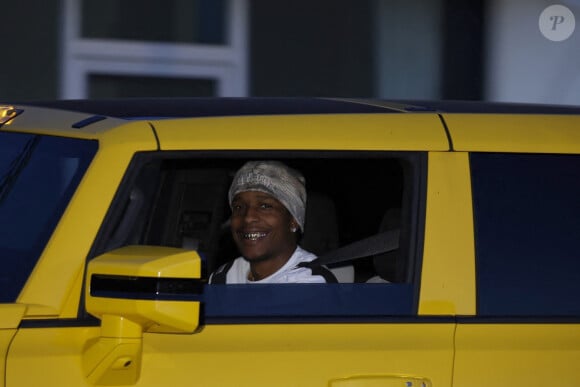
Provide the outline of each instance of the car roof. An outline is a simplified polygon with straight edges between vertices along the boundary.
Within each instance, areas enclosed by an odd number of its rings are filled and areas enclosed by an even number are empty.
[[[323,114],[354,113],[380,113],[397,112],[398,110],[387,107],[335,99],[309,98],[243,98],[224,97],[220,98],[139,98],[92,100],[66,100],[27,102],[22,103],[22,105],[50,108],[128,119],[178,118],[259,115]]]
[[[501,113],[524,114],[580,114],[580,106],[468,101],[428,101],[361,99],[248,97],[244,98],[221,97],[223,98],[144,98],[59,100],[47,101],[29,101],[14,104],[57,109],[127,119],[173,118],[254,115],[311,114],[380,113],[428,112],[441,113]]]

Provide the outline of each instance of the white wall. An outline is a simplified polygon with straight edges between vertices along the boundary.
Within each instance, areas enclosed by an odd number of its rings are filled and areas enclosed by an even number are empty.
[[[488,10],[487,27],[486,100],[501,101],[580,105],[580,0],[558,0],[554,1],[536,0],[490,0]],[[569,8],[575,16],[576,28],[568,39],[561,41],[552,41],[543,36],[539,27],[539,16],[545,8],[554,4],[561,4]]]

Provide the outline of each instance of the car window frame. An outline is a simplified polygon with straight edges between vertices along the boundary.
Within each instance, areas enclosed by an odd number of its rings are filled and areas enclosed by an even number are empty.
[[[251,151],[186,151],[158,151],[136,152],[125,174],[101,228],[87,257],[87,261],[107,251],[105,247],[115,225],[119,222],[117,218],[142,169],[148,163],[171,159],[204,159],[211,158],[218,159],[247,160],[257,158],[282,159],[301,158],[326,158],[339,159],[367,157],[384,158],[392,158],[406,161],[412,172],[404,171],[405,187],[411,188],[411,192],[402,194],[402,205],[406,212],[402,217],[404,223],[400,226],[404,230],[402,240],[406,255],[412,263],[408,270],[406,281],[412,286],[411,312],[398,317],[416,317],[418,313],[426,204],[428,152],[424,151],[275,151],[268,150]],[[371,319],[384,319],[396,316],[390,310],[379,316],[363,315],[335,315],[328,318],[367,321]],[[233,320],[256,319],[265,321],[278,320],[280,316],[249,315],[247,316],[228,316]],[[324,316],[308,315],[292,317],[295,322],[322,318]],[[208,317],[208,321],[223,321],[224,317],[223,311]],[[84,318],[89,317],[84,309],[83,296],[79,304],[79,317]],[[367,284],[357,283],[337,285],[374,286],[380,286],[383,284]]]

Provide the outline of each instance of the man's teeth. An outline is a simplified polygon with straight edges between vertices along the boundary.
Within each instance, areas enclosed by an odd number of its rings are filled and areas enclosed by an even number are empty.
[[[266,236],[266,233],[260,232],[255,232],[253,233],[243,233],[242,235],[244,239],[248,239],[254,241]]]

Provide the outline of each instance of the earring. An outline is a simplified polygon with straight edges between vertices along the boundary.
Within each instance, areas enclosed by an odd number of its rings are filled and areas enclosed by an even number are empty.
[[[292,226],[290,230],[291,230],[292,233],[295,233],[297,231],[297,227],[293,226]]]

